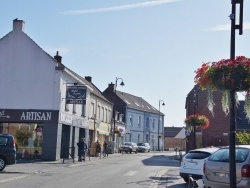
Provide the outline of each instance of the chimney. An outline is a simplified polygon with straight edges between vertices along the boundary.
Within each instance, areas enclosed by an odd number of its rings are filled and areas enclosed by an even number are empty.
[[[56,56],[54,56],[54,58],[57,62],[61,63],[62,58],[63,57],[59,56],[58,50]]]
[[[13,20],[13,31],[20,31],[24,32],[24,28],[25,22],[22,20],[18,20],[18,18],[17,18]]]
[[[111,82],[108,86],[108,88],[109,90],[114,92],[114,88],[116,88],[114,86],[116,85]]]
[[[85,79],[89,82],[91,83],[92,81],[92,77],[90,76],[85,76]]]

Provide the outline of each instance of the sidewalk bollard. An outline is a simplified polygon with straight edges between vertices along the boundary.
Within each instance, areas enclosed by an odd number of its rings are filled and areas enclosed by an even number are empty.
[[[193,179],[191,175],[190,174],[188,184],[188,188],[197,188],[198,187],[196,183],[196,180]]]

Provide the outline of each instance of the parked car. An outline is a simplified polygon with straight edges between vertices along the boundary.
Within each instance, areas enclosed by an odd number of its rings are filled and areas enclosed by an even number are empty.
[[[0,171],[2,171],[5,167],[7,165],[12,165],[16,163],[16,154],[15,141],[13,136],[12,135],[4,134],[0,134]]]
[[[138,148],[138,152],[150,152],[150,147],[149,143],[139,143],[137,144]]]
[[[208,158],[204,165],[204,173],[203,180],[206,188],[214,187],[219,188],[226,188],[230,187],[229,165],[229,147],[223,147]],[[240,145],[235,147],[236,172],[236,178],[237,188],[249,188],[250,186],[250,145]]]
[[[119,149],[119,151],[120,153],[124,151],[124,152],[128,153],[129,152],[130,153],[135,152],[137,155],[138,149],[138,147],[136,143],[132,142],[125,142],[124,145],[122,145]]]
[[[183,157],[181,161],[180,172],[180,176],[185,180],[183,181],[188,182],[189,180],[189,176],[193,176],[191,177],[196,180],[201,179],[202,179],[203,173],[203,165],[206,159],[212,154],[220,148],[214,147],[209,147],[207,148],[203,148],[192,150],[191,150],[185,155]]]

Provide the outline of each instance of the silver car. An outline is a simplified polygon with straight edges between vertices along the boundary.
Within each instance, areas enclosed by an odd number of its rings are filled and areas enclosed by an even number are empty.
[[[223,147],[214,153],[209,157],[205,163],[203,168],[204,172],[203,180],[206,188],[226,188],[230,187],[229,163],[229,147]],[[249,188],[250,186],[250,145],[239,145],[241,146],[236,146],[235,150],[236,168],[236,178],[237,188]]]
[[[180,171],[180,175],[186,183],[187,182],[189,181],[189,176],[193,176],[191,177],[196,180],[201,179],[202,179],[203,173],[203,167],[204,163],[209,156],[219,149],[220,148],[214,147],[206,147],[208,148],[203,148],[192,150],[191,150],[182,158],[181,162]]]
[[[150,152],[150,147],[149,143],[139,143],[137,144],[138,148],[138,152]]]

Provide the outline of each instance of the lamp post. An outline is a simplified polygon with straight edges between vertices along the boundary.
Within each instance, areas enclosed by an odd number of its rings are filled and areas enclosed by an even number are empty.
[[[235,149],[235,136],[236,132],[235,123],[235,90],[231,90],[230,93],[230,103],[231,101],[230,110],[230,130],[229,135],[230,139],[229,146],[229,155],[230,157],[229,162],[230,182],[230,188],[235,188],[237,183],[236,182],[236,168]],[[230,17],[231,23],[231,29],[230,48],[230,59],[235,59],[235,30],[238,29],[239,31],[239,35],[243,35],[243,0],[233,0],[231,1],[232,7],[232,12],[229,17]],[[240,9],[239,12],[239,24],[236,25],[236,21],[234,20],[238,17],[236,17],[236,4],[239,4]]]
[[[159,100],[159,113],[158,126],[158,151],[160,151],[159,145],[159,141],[160,137],[159,139],[160,133],[159,135],[160,127],[160,105],[162,104],[163,107],[165,104],[163,100]],[[162,102],[162,103],[161,104],[161,102]]]
[[[194,90],[194,116],[197,112],[195,111],[197,111],[198,101],[198,93],[199,89],[196,90],[195,86],[193,92]],[[196,127],[197,126],[193,125],[194,135],[194,149],[196,149]]]
[[[115,101],[114,100],[113,111],[113,118],[114,122],[113,127],[113,141],[115,141],[115,125],[116,121],[115,117],[116,113],[115,111],[116,111]],[[116,93],[117,81],[120,80],[121,80],[121,81],[120,85],[123,86],[125,85],[122,78],[117,78],[116,76],[116,79],[114,89],[115,96],[116,98]]]

